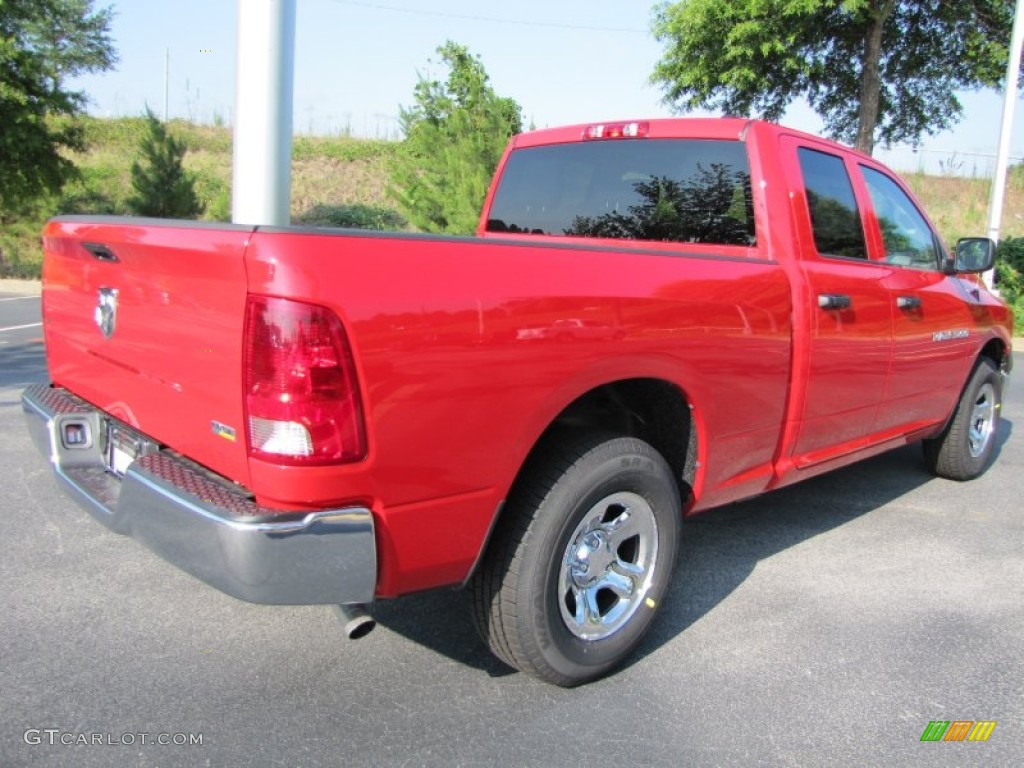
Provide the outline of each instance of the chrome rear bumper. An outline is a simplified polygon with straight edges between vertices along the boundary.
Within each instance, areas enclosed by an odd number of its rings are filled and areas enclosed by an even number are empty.
[[[123,478],[107,469],[105,438],[108,415],[61,389],[38,384],[23,392],[22,402],[30,432],[39,450],[47,457],[63,490],[109,529],[134,537],[166,560],[228,594],[249,602],[269,604],[361,604],[373,601],[377,573],[374,523],[371,512],[362,506],[283,515],[277,510],[262,508],[230,484],[140,435],[140,455],[126,467]],[[68,446],[68,424],[86,425],[81,431],[71,428],[72,444]],[[76,432],[89,437],[76,445]]]

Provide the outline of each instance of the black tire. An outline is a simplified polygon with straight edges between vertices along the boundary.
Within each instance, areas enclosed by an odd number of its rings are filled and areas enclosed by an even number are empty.
[[[514,486],[485,557],[469,586],[476,627],[495,655],[516,669],[559,686],[574,686],[599,678],[624,660],[641,640],[664,596],[674,569],[681,521],[680,494],[669,465],[655,449],[641,440],[592,431],[571,431],[558,435],[535,453]]]
[[[951,421],[938,437],[924,441],[923,446],[925,459],[928,469],[937,476],[959,481],[973,480],[985,471],[995,449],[1002,398],[1002,380],[995,364],[990,358],[981,358],[976,365],[961,396]]]

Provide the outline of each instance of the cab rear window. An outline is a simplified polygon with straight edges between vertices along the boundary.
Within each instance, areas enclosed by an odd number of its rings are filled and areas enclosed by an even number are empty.
[[[745,145],[738,141],[706,140],[647,139],[595,141],[518,149],[509,156],[495,194],[486,227],[488,232],[750,246],[756,244],[749,165]]]

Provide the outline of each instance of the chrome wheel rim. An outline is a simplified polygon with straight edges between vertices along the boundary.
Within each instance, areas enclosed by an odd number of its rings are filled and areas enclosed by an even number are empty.
[[[603,498],[586,513],[571,535],[561,562],[557,597],[562,619],[571,633],[581,639],[591,641],[607,638],[625,625],[645,601],[650,591],[658,555],[658,530],[654,510],[644,498],[632,492],[618,492]]]
[[[990,383],[985,383],[978,391],[971,413],[968,432],[968,445],[970,453],[973,458],[978,458],[985,452],[994,432],[998,408],[995,387]]]

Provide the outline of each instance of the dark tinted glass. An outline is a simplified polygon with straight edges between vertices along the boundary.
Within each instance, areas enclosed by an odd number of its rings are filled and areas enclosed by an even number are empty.
[[[638,139],[594,141],[529,148],[514,151],[506,165],[489,214],[487,231],[499,232],[753,246],[755,238],[750,176],[745,146],[737,141]]]
[[[938,265],[938,255],[935,237],[926,221],[911,200],[894,180],[874,169],[861,166],[883,238],[886,263],[920,269],[936,269]]]
[[[798,154],[807,194],[816,248],[820,254],[859,258],[867,258],[864,233],[851,182],[842,159],[836,156],[800,147]]]

